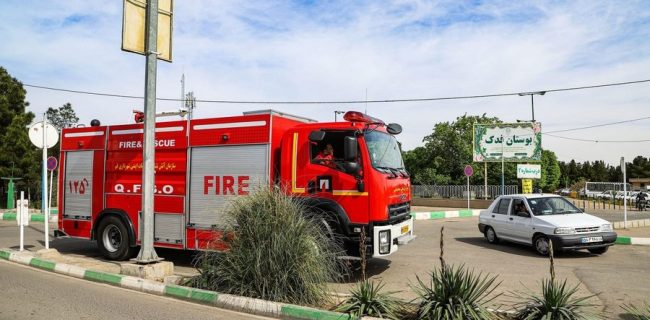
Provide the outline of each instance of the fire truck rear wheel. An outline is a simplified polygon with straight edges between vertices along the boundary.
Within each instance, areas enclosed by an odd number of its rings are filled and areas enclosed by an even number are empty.
[[[115,216],[109,216],[103,219],[102,219],[98,227],[97,242],[99,249],[103,256],[111,260],[125,260],[131,258],[136,249],[129,246],[130,239],[127,228],[121,219]]]

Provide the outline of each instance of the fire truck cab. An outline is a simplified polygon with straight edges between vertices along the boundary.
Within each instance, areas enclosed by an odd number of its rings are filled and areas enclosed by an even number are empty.
[[[223,212],[230,200],[247,194],[258,187],[279,186],[291,196],[302,197],[321,218],[321,223],[332,236],[342,241],[350,255],[357,257],[361,230],[366,230],[368,256],[379,257],[394,253],[400,245],[415,239],[410,208],[410,179],[404,168],[398,143],[393,136],[402,130],[397,124],[386,125],[383,121],[358,112],[347,112],[343,122],[321,123],[308,119],[271,110],[245,112],[242,116],[160,122],[156,123],[155,136],[154,238],[154,246],[190,250],[213,249],[212,240],[219,235],[219,227],[225,223]],[[143,124],[99,126],[63,129],[61,141],[61,167],[59,179],[59,225],[55,234],[96,240],[101,253],[109,259],[124,260],[136,255],[140,237]]]

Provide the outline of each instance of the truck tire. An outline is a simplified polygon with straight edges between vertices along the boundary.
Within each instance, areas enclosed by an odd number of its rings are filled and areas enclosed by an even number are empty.
[[[120,261],[130,259],[135,253],[136,247],[130,247],[129,242],[130,244],[129,234],[127,228],[123,222],[118,216],[110,215],[100,221],[98,228],[97,243],[100,253],[109,260],[115,260]]]

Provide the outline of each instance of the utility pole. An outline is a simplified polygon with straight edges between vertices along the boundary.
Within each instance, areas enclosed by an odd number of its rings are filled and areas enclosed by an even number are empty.
[[[184,106],[185,108],[186,103],[185,98],[185,77],[183,72],[181,79],[181,104],[180,109],[182,110]]]
[[[532,92],[520,93],[517,95],[522,96],[530,95],[531,99],[531,104],[532,118],[532,122],[535,122],[534,107],[534,95],[543,95],[547,92],[545,91],[539,91],[535,92]]]
[[[186,94],[185,103],[185,109],[187,110],[188,114],[188,118],[189,120],[193,119],[193,111],[196,106],[196,98],[194,95],[193,91],[191,91]]]
[[[146,62],[145,85],[144,127],[143,156],[142,215],[143,232],[141,236],[141,249],[135,261],[138,263],[145,264],[156,262],[161,260],[157,255],[153,246],[154,228],[153,196],[154,186],[154,164],[155,150],[154,146],[155,134],[156,108],[156,83],[157,61],[158,0],[148,0],[146,8],[145,50]]]

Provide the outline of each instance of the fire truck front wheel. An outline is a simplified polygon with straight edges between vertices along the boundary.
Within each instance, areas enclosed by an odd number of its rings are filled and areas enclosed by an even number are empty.
[[[136,248],[129,247],[129,234],[126,227],[121,219],[115,216],[109,216],[103,219],[102,219],[98,228],[97,244],[102,255],[111,260],[125,260],[132,257]]]

